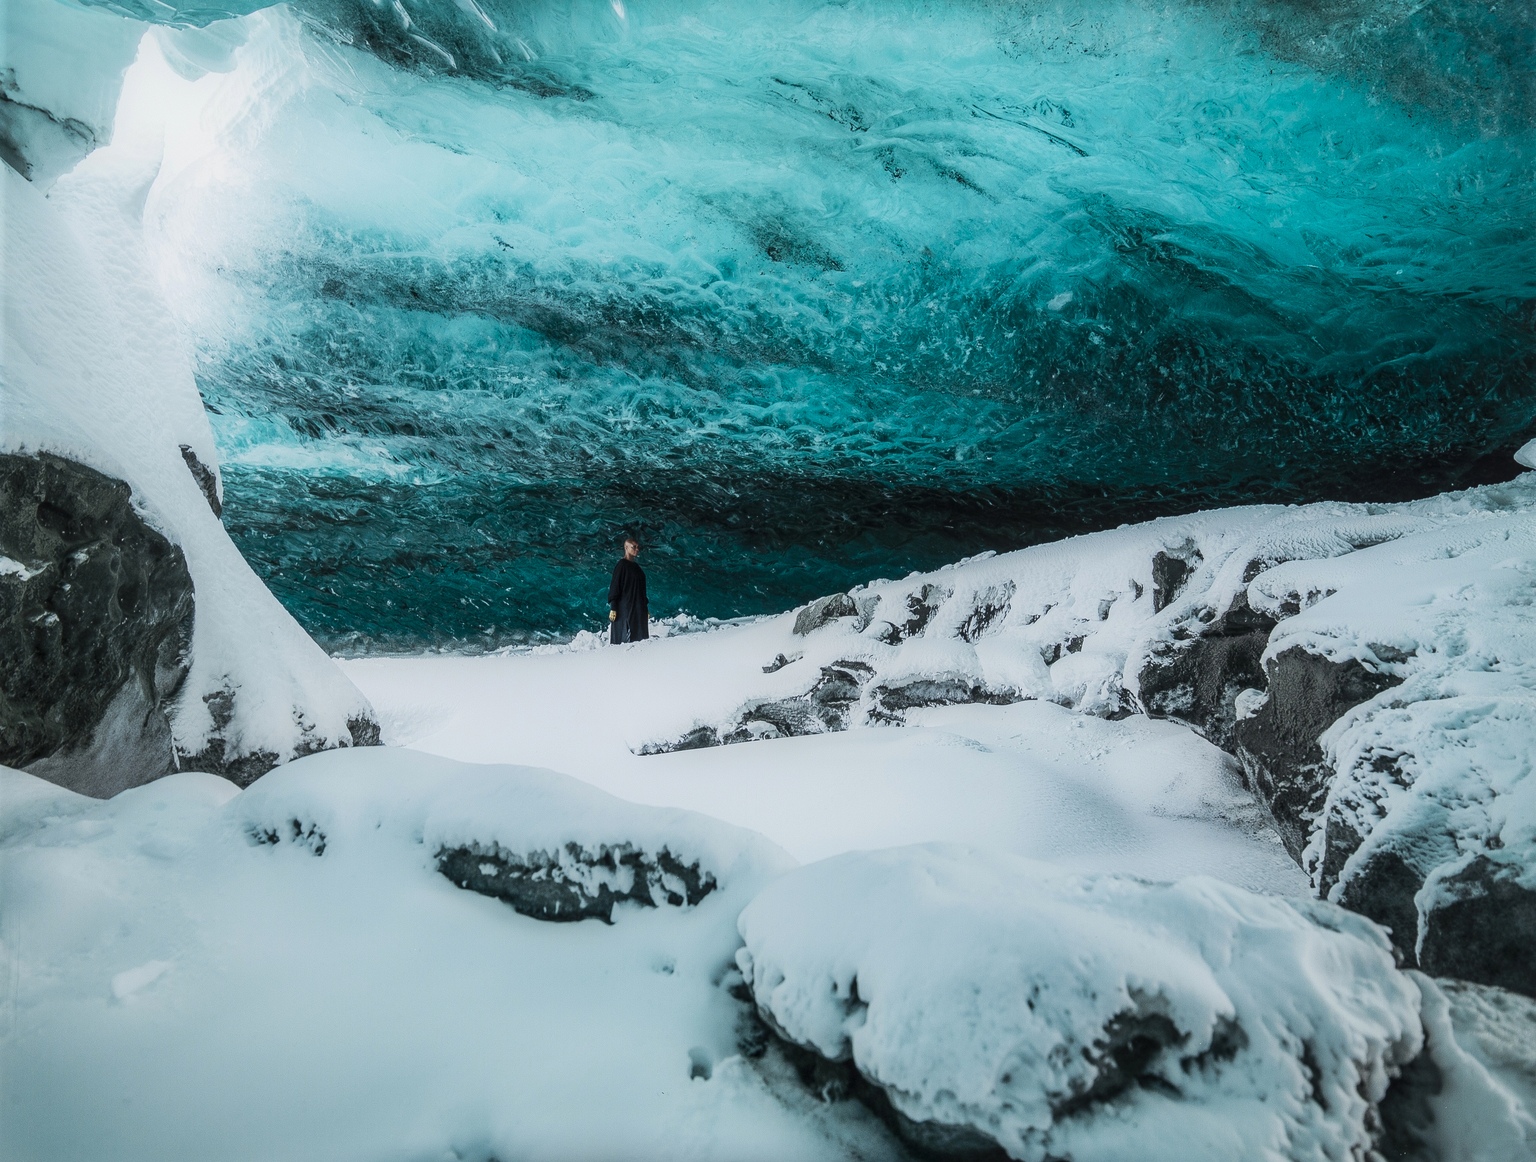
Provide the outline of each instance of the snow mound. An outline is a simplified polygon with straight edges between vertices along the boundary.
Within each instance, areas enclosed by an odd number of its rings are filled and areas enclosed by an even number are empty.
[[[322,858],[358,846],[419,850],[430,865],[459,885],[508,900],[518,911],[544,919],[575,920],[596,916],[610,921],[615,904],[690,906],[718,890],[759,882],[793,863],[759,835],[687,811],[630,804],[563,774],[529,767],[473,766],[390,748],[365,752],[329,752],[272,772],[246,791],[232,808],[232,817],[249,842],[259,846],[293,845]],[[510,879],[532,880],[520,889]],[[556,906],[564,899],[577,908]]]
[[[945,845],[845,855],[797,870],[769,885],[741,914],[739,963],[761,1013],[782,1036],[832,1062],[849,1061],[885,1098],[917,1141],[933,1140],[936,1127],[968,1127],[1021,1159],[1337,1159],[1365,1156],[1381,1132],[1380,1109],[1396,1077],[1424,1048],[1420,988],[1395,969],[1388,943],[1375,926],[1332,905],[1261,897],[1202,877],[1163,885],[1124,877],[1076,877],[1033,862]],[[1474,1070],[1505,1123],[1489,1126],[1489,1140],[1523,1150],[1522,1130],[1510,1098]]]

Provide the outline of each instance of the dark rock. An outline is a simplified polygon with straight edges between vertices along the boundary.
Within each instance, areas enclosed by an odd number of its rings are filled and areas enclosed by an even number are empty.
[[[697,905],[716,888],[716,879],[696,862],[687,865],[665,848],[653,855],[627,844],[605,845],[591,853],[570,842],[561,855],[542,851],[518,855],[494,845],[488,848],[473,846],[442,849],[436,855],[438,871],[459,887],[506,901],[519,913],[542,921],[567,922],[595,918],[611,924],[614,907],[623,900],[647,907]]]
[[[1435,885],[1434,904],[1425,918],[1425,930],[1419,957],[1420,968],[1431,975],[1455,977],[1536,997],[1536,893],[1518,883],[1518,869],[1478,854],[1465,867]]]
[[[962,623],[958,632],[961,639],[969,643],[977,641],[996,620],[1007,614],[1015,588],[1013,581],[978,595],[975,606]]]
[[[17,564],[0,575],[0,761],[82,793],[105,797],[169,773],[175,766],[168,710],[186,675],[194,612],[192,581],[182,552],[134,512],[129,485],[71,460],[45,453],[36,455],[0,454],[0,553]]]
[[[369,718],[362,716],[356,716],[348,719],[347,723],[352,745],[355,747],[382,746],[381,729],[378,723]]]
[[[1160,551],[1154,556],[1152,564],[1153,602],[1153,612],[1160,612],[1173,602],[1186,584],[1190,576],[1204,558],[1192,545],[1179,552]]]
[[[827,1104],[856,1099],[871,1111],[903,1142],[914,1157],[929,1162],[1005,1162],[1010,1156],[996,1141],[971,1126],[915,1121],[897,1108],[884,1088],[864,1077],[851,1060],[833,1061],[783,1035],[759,1014],[758,1025],[764,1038],[770,1038],[794,1069],[801,1083],[819,1099]]]
[[[290,818],[283,827],[271,826],[253,826],[246,832],[250,842],[257,846],[275,846],[286,843],[307,849],[314,857],[323,856],[327,845],[327,835],[313,822],[305,822],[297,818]]]
[[[1415,964],[1418,929],[1418,912],[1414,898],[1423,884],[1425,877],[1396,851],[1381,850],[1373,853],[1343,884],[1336,901],[1342,906],[1367,917],[1389,930],[1396,955],[1404,964]],[[1361,842],[1345,825],[1329,821],[1325,867],[1336,878],[1342,871],[1343,864]],[[1332,889],[1332,882],[1320,881],[1319,895],[1324,896]],[[1340,832],[1335,849],[1335,829]]]
[[[1012,690],[996,691],[967,677],[952,675],[917,679],[899,685],[878,687],[875,692],[874,716],[884,721],[900,721],[902,712],[911,709],[933,706],[978,703],[1000,705],[1020,701],[1019,696]]]
[[[1428,1048],[1404,1066],[1398,1076],[1392,1079],[1378,1109],[1380,1128],[1375,1145],[1381,1158],[1390,1162],[1429,1162],[1438,1156],[1433,1146],[1435,1118],[1432,1101],[1443,1089],[1443,1075]]]
[[[775,658],[769,665],[762,667],[762,672],[766,674],[774,673],[783,668],[791,664],[793,660],[798,660],[798,654],[796,659],[791,659],[781,652]]]
[[[1235,699],[1243,689],[1263,689],[1268,681],[1260,662],[1276,620],[1251,609],[1243,590],[1225,613],[1211,621],[1196,638],[1167,643],[1151,658],[1139,676],[1140,699],[1146,712],[1156,717],[1171,717],[1194,727],[1219,748],[1235,752]]]
[[[857,616],[859,611],[852,597],[845,593],[839,593],[817,599],[800,611],[796,618],[793,628],[793,633],[804,636],[839,618]]]
[[[190,446],[182,444],[180,448],[182,456],[215,516],[222,519],[222,504],[219,492],[217,477],[213,470],[201,461]]]
[[[951,591],[932,584],[924,584],[917,592],[908,595],[907,602],[908,621],[898,627],[901,638],[911,638],[921,634],[944,601],[951,595]]]
[[[704,725],[696,727],[678,740],[646,745],[638,753],[645,755],[694,749],[779,737],[791,737],[845,730],[849,724],[850,713],[873,674],[873,668],[863,661],[840,660],[822,668],[815,684],[806,694],[752,704],[743,710],[735,723],[719,727]]]
[[[1253,793],[1264,803],[1291,856],[1299,862],[1333,775],[1317,740],[1343,713],[1399,682],[1398,678],[1369,669],[1354,659],[1337,663],[1293,646],[1270,661],[1266,671],[1268,698],[1254,716],[1236,722],[1233,731],[1237,753]]]
[[[1105,1027],[1103,1036],[1082,1052],[1096,1067],[1095,1079],[1088,1088],[1065,1097],[1052,1105],[1053,1118],[1057,1120],[1068,1118],[1113,1100],[1136,1085],[1167,1091],[1168,1083],[1148,1068],[1166,1052],[1176,1050],[1187,1038],[1168,1017],[1160,1013],[1126,1010],[1113,1017]]]

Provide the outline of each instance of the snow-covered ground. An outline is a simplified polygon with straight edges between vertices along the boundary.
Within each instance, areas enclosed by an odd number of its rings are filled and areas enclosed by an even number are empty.
[[[821,1159],[901,1156],[874,1118],[851,1106],[824,1107],[748,1067],[734,1046],[743,1008],[720,985],[739,943],[735,921],[746,901],[789,859],[762,840],[708,820],[625,805],[562,775],[459,765],[407,752],[372,750],[325,753],[274,772],[243,793],[214,775],[180,774],[99,802],[0,768],[6,836],[0,851],[0,935],[4,948],[5,1018],[0,1027],[0,1153],[10,1162],[90,1160],[305,1162],[527,1159]],[[570,833],[601,842],[663,840],[719,881],[697,908],[627,906],[615,923],[548,924],[455,885],[432,868],[434,844],[472,840],[524,851]]]
[[[617,648],[559,653],[351,660],[341,664],[379,712],[386,741],[470,762],[522,763],[559,769],[631,801],[692,809],[763,833],[804,862],[849,851],[934,841],[980,844],[1081,871],[1114,871],[1159,878],[1208,873],[1253,890],[1304,893],[1308,884],[1239,782],[1235,762],[1185,727],[1138,717],[1114,721],[1080,715],[1048,702],[934,707],[913,712],[905,728],[859,730],[643,756],[633,752],[682,706],[697,705],[762,674],[756,660],[779,650],[785,626],[776,620]]]
[[[1242,596],[1320,654],[1359,644],[1422,699],[1364,704],[1344,725],[1448,703],[1464,681],[1517,708],[1528,695],[1519,617],[1528,579],[1531,477],[1509,485],[1407,506],[1232,510],[1129,528],[874,586],[800,612],[614,648],[593,639],[516,654],[353,659],[339,665],[376,708],[387,744],[296,759],[241,792],[211,775],[181,774],[96,802],[11,771],[0,782],[0,948],[7,987],[0,1116],[7,1158],[220,1159],[905,1158],[905,1135],[934,1133],[952,1150],[1001,1141],[1017,1158],[1148,1159],[1148,1142],[1193,1158],[1342,1159],[1379,1137],[1379,1118],[1419,1134],[1445,1162],[1519,1162],[1536,1134],[1519,1101],[1533,1086],[1521,1042],[1535,1010],[1525,997],[1470,986],[1450,993],[1397,967],[1380,928],[1321,901],[1225,753],[1188,727],[1128,712],[1152,650]],[[1519,858],[1529,746],[1491,749],[1466,736],[1498,768],[1483,807]],[[552,924],[572,905],[609,919]],[[1513,642],[1509,665],[1478,643]],[[1461,582],[1439,576],[1440,561],[1462,562]]]
[[[1147,1138],[1212,1160],[1269,1140],[1272,1159],[1324,1159],[1368,1140],[1387,1081],[1425,1044],[1440,1078],[1434,1131],[1445,1159],[1521,1159],[1536,1129],[1518,1107],[1524,999],[1473,991],[1445,1000],[1428,980],[1397,973],[1375,928],[1306,896],[1310,885],[1240,784],[1234,761],[1188,728],[1143,717],[1097,718],[1045,700],[907,708],[903,723],[643,755],[646,745],[736,707],[767,679],[763,662],[845,625],[796,636],[790,615],[622,647],[545,649],[519,654],[356,659],[340,664],[378,710],[389,747],[328,752],[286,764],[243,792],[208,774],[175,775],[102,803],[9,771],[0,782],[0,940],[7,990],[0,1125],[7,1158],[388,1160],[526,1158],[908,1158],[905,1145],[861,1101],[820,1101],[800,1058],[764,1040],[755,1012],[795,1041],[818,1046],[817,982],[827,975],[884,1024],[852,1035],[852,1060],[904,1113],[976,1126],[1023,1157],[1064,1145],[1078,1158],[1145,1158]],[[601,922],[551,923],[518,890],[640,893]],[[974,989],[1002,989],[1019,973],[1059,984],[1041,1015],[959,1012]],[[1180,1080],[1207,1117],[1197,1141],[1154,1129],[1186,1112],[1165,1087]],[[1096,1057],[1069,1078],[1028,1065],[1077,1036]],[[1289,1097],[1266,1131],[1244,1104],[1283,1090]],[[1451,1040],[1447,1012],[1470,1032],[1471,1056]],[[1039,937],[1054,923],[1078,954]],[[1321,1114],[1312,1101],[1337,1090],[1341,1102]],[[977,1074],[978,1053],[1005,1064]]]

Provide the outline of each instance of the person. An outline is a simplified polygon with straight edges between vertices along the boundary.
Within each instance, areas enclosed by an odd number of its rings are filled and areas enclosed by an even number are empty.
[[[616,644],[648,639],[648,605],[645,573],[636,561],[640,550],[639,541],[631,534],[623,538],[623,557],[615,566],[609,591],[611,642]]]

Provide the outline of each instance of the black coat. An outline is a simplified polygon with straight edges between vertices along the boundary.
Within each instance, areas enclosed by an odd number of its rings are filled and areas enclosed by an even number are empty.
[[[611,624],[611,641],[615,644],[648,639],[648,605],[645,574],[638,563],[622,558],[615,567],[609,591],[609,605],[619,615]]]

